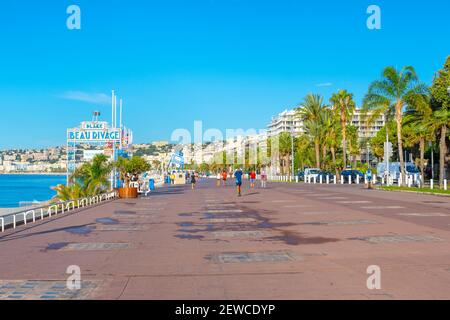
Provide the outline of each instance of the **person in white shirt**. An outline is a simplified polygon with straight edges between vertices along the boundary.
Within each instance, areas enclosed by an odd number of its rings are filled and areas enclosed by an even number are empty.
[[[218,172],[216,178],[217,183],[217,187],[220,187],[221,183],[221,181],[222,177],[220,172]]]

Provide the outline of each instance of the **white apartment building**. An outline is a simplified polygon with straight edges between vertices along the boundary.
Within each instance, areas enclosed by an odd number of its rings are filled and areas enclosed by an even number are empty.
[[[273,117],[271,121],[268,126],[268,136],[275,136],[283,132],[293,132],[295,136],[296,136],[304,132],[303,127],[303,121],[296,116],[296,111],[294,109],[286,110]]]
[[[383,114],[370,124],[367,124],[367,119],[370,115],[369,111],[365,116],[361,109],[356,109],[351,119],[351,125],[358,127],[358,135],[359,139],[374,138],[377,133],[385,124],[385,117]]]
[[[293,129],[294,135],[298,135],[304,132],[303,121],[297,117],[295,110],[285,110],[272,118],[272,120],[268,126],[268,136],[274,136],[280,133],[285,132],[291,133]],[[366,115],[363,115],[362,109],[356,109],[348,123],[358,128],[358,135],[359,139],[369,138],[373,138],[377,133],[385,124],[385,117],[383,114],[371,124],[366,124],[366,119],[370,112]]]

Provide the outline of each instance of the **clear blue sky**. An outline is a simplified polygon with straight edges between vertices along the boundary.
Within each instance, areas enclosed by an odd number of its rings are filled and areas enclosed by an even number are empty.
[[[193,120],[202,120],[206,128],[265,128],[272,115],[297,104],[309,92],[322,93],[328,99],[331,92],[344,87],[354,93],[359,105],[370,81],[378,78],[383,67],[413,65],[423,81],[429,83],[450,52],[450,2],[446,0],[412,1],[402,0],[348,0],[344,1],[254,0],[95,0],[45,0],[39,1],[3,0],[0,7],[0,149],[16,147],[43,147],[65,143],[65,130],[89,118],[94,109],[102,110],[104,118],[110,119],[110,107],[105,97],[114,87],[125,100],[125,123],[134,130],[136,143],[168,138],[174,128],[193,129]],[[382,31],[371,31],[366,28],[366,9],[372,3],[382,8]],[[71,4],[80,5],[82,12],[82,30],[71,31],[66,28],[66,8]]]

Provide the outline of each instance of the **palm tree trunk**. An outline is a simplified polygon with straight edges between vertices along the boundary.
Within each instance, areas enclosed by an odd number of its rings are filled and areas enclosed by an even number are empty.
[[[350,140],[349,146],[349,150],[352,150],[352,145]],[[352,157],[351,153],[350,152],[350,157],[349,162],[351,165]],[[346,168],[346,166],[344,166],[344,171]]]
[[[399,101],[396,106],[396,116],[397,130],[398,148],[400,163],[401,174],[402,182],[402,186],[404,185],[406,176],[405,168],[403,151],[402,138],[402,112],[401,107],[402,109],[402,105]]]
[[[346,135],[346,126],[345,111],[342,107],[341,112],[341,118],[342,136],[343,155],[343,161],[344,169],[346,168],[347,160],[347,156],[346,152],[347,148]]]
[[[315,150],[316,160],[316,164],[317,168],[320,168],[320,143],[317,139],[315,142]]]
[[[421,173],[422,181],[424,181],[424,162],[425,144],[425,140],[424,138],[420,138],[420,143],[419,141],[420,149],[420,169]]]
[[[335,149],[333,145],[331,148],[330,146],[330,149],[332,157],[333,165],[335,168],[336,177],[339,178],[340,178],[339,176],[339,172],[337,167],[336,160]]]
[[[440,166],[439,183],[441,188],[443,188],[443,186],[445,175],[445,171],[444,173],[445,167],[445,158],[447,151],[446,144],[446,140],[447,128],[445,124],[441,128],[440,148]]]
[[[327,147],[325,144],[322,149],[322,159],[325,161],[327,153]]]

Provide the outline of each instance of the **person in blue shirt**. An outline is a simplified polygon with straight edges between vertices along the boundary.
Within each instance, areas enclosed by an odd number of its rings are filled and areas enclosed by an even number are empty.
[[[235,176],[237,188],[238,195],[239,197],[241,196],[241,192],[242,180],[243,173],[242,169],[238,168],[240,169],[236,170],[235,174],[234,174]]]
[[[370,168],[369,168],[366,173],[367,175],[368,185],[368,189],[372,189],[372,181],[373,177],[372,176],[372,172]]]

